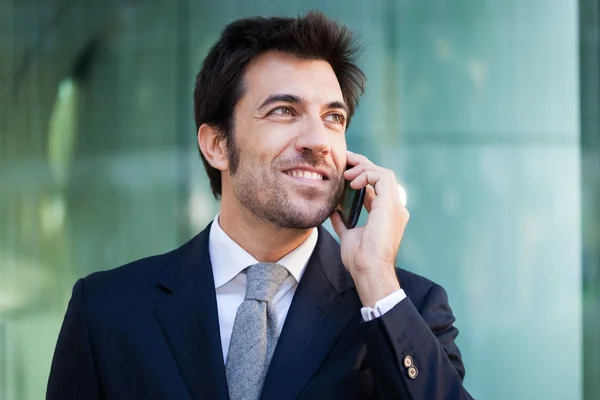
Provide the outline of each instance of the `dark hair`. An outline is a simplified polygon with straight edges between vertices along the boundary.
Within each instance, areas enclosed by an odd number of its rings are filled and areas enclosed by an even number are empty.
[[[295,18],[274,17],[268,18],[258,17],[237,20],[226,26],[219,39],[207,55],[197,76],[194,94],[194,106],[196,129],[205,123],[218,130],[222,138],[228,140],[229,155],[235,157],[233,137],[234,117],[234,109],[244,92],[244,74],[249,63],[263,53],[274,50],[284,52],[305,59],[324,60],[330,64],[339,82],[345,102],[349,109],[348,124],[358,103],[359,97],[363,94],[366,79],[364,74],[356,64],[360,48],[351,30],[329,19],[321,13],[310,12],[303,16]],[[220,198],[222,187],[220,171],[211,166],[200,152],[215,197]]]

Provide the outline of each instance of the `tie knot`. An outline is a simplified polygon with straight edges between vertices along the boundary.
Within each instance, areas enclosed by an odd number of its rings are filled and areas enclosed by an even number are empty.
[[[270,302],[278,290],[289,274],[286,268],[276,263],[260,263],[249,266],[247,272],[247,286],[245,300],[254,300]]]

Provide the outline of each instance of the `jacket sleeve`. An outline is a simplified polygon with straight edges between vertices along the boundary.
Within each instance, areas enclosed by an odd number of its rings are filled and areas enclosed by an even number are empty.
[[[59,399],[96,399],[100,398],[98,379],[95,363],[91,348],[83,301],[84,291],[84,280],[80,279],[74,286],[73,291],[59,335],[52,363],[47,389],[46,398],[50,400]]]
[[[445,290],[440,285],[433,285],[426,296],[419,312],[408,297],[380,317],[363,324],[364,333],[367,344],[369,362],[372,368],[375,389],[381,399],[412,399],[416,400],[455,399],[472,399],[463,386],[465,371],[460,352],[455,343],[458,331],[453,325],[455,319],[450,308]]]

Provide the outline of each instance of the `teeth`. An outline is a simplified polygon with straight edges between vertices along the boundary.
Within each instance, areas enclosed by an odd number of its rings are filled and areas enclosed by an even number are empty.
[[[322,175],[319,174],[315,172],[311,172],[302,170],[291,170],[293,171],[288,171],[287,174],[292,176],[306,179],[321,180],[323,179]]]

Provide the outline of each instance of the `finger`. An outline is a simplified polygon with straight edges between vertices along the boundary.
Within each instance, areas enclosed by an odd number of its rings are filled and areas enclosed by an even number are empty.
[[[354,166],[351,168],[345,171],[343,175],[345,179],[350,180],[354,180],[358,176],[365,171],[372,170],[376,170],[380,171],[384,173],[394,173],[389,170],[372,163],[367,160],[369,162],[363,162]]]
[[[375,192],[372,186],[371,185],[367,185],[363,204],[366,210],[370,213],[372,207],[372,203],[376,196]]]
[[[347,150],[347,164],[350,165],[354,166],[360,164],[373,164],[366,156],[356,153]]]
[[[368,185],[372,185],[375,193],[377,196],[384,195],[392,199],[399,200],[397,185],[393,172],[376,166],[372,165],[356,177],[350,184],[351,188],[358,190]]]
[[[345,171],[344,170],[343,177],[347,180],[353,180],[361,173],[365,170],[365,169],[364,165],[360,164],[358,164],[349,169]]]
[[[330,216],[331,223],[333,228],[336,233],[340,238],[341,239],[348,229],[346,228],[338,211],[336,209]]]

